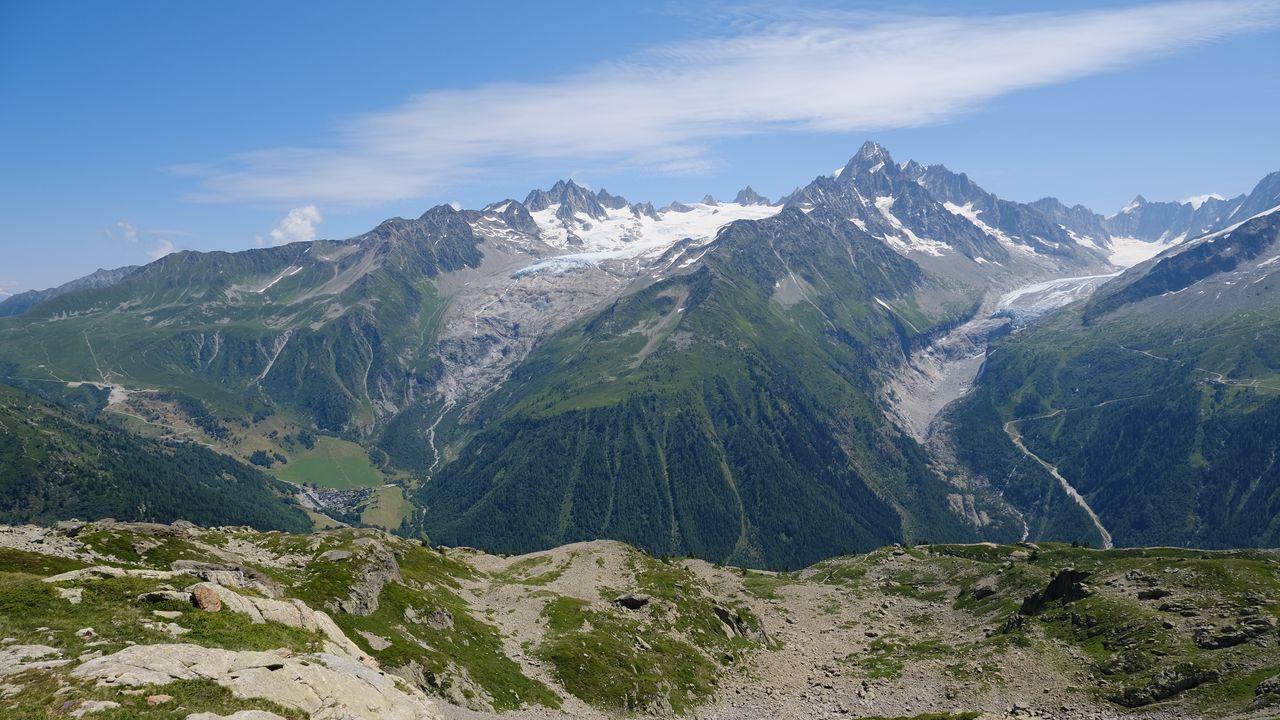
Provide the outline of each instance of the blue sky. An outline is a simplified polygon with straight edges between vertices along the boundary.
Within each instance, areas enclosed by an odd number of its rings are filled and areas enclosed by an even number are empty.
[[[947,164],[1005,198],[1030,201],[1048,194],[1110,214],[1139,192],[1152,200],[1247,192],[1265,173],[1280,169],[1280,31],[1280,4],[1273,0],[1208,2],[736,3],[551,3],[6,2],[0,13],[0,291],[51,286],[99,268],[141,263],[168,249],[232,250],[294,239],[354,236],[392,215],[414,216],[444,201],[475,207],[568,177],[638,200],[661,202],[731,195],[747,183],[773,198],[841,165],[866,138],[880,141],[899,159]]]

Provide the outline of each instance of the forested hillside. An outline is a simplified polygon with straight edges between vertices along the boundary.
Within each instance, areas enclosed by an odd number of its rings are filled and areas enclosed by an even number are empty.
[[[947,509],[947,488],[920,446],[887,421],[876,404],[874,373],[894,363],[931,320],[914,306],[913,291],[930,281],[917,267],[850,224],[820,211],[786,210],[776,218],[726,227],[698,271],[658,282],[570,328],[536,351],[481,413],[487,425],[462,446],[458,457],[421,490],[426,530],[435,540],[474,543],[500,551],[517,551],[600,537],[625,540],[655,553],[683,554],[771,567],[799,567],[831,554],[861,550],[906,538],[968,539],[975,533]]]
[[[194,443],[147,440],[100,421],[84,418],[68,410],[13,388],[0,385],[0,523],[47,523],[66,518],[95,519],[109,517],[124,520],[167,522],[182,519],[206,525],[247,525],[262,529],[305,531],[312,527],[309,518],[288,499],[286,486],[251,467]]]

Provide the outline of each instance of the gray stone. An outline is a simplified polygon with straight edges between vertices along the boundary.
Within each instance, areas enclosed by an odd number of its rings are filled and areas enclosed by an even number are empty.
[[[163,685],[176,680],[208,679],[230,689],[235,698],[264,699],[306,714],[313,720],[433,720],[438,717],[433,703],[414,689],[404,690],[390,677],[351,658],[326,654],[289,656],[286,651],[266,652],[232,651],[187,644],[131,646],[111,655],[88,661],[71,672],[73,677],[96,681],[99,686],[128,686]]]
[[[49,669],[66,665],[73,661],[66,659],[56,659],[62,654],[58,649],[43,645],[11,645],[0,649],[0,676],[12,675],[35,669]],[[55,659],[49,659],[52,655]]]
[[[215,595],[220,602],[220,606],[228,611],[247,614],[253,623],[278,622],[282,624],[322,633],[327,639],[326,650],[333,654],[349,656],[372,667],[375,662],[346,636],[326,613],[312,609],[300,600],[280,600],[241,595],[230,589],[211,583],[202,583],[189,588],[193,595],[197,592]]]
[[[188,715],[186,720],[284,720],[284,718],[271,712],[263,710],[242,710],[228,715],[216,715],[211,712],[198,712],[194,715]]]
[[[70,714],[73,718],[81,718],[85,715],[122,707],[119,703],[111,701],[91,700],[85,700],[78,705]]]

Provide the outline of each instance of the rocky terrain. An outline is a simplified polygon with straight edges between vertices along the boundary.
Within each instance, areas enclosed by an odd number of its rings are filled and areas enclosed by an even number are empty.
[[[511,558],[352,529],[308,535],[105,521],[0,529],[0,712],[13,718],[369,719],[611,717],[640,714],[710,718],[1099,718],[1274,717],[1280,702],[1280,656],[1275,620],[1280,614],[1280,551],[1093,550],[1062,545],[916,545],[833,559],[794,573],[769,573],[648,555],[623,544],[599,540]]]

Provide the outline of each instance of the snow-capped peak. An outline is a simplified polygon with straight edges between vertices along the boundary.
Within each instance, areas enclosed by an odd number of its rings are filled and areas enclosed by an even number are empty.
[[[1129,203],[1122,208],[1120,210],[1117,214],[1126,214],[1146,204],[1146,200],[1142,195],[1138,195]]]

